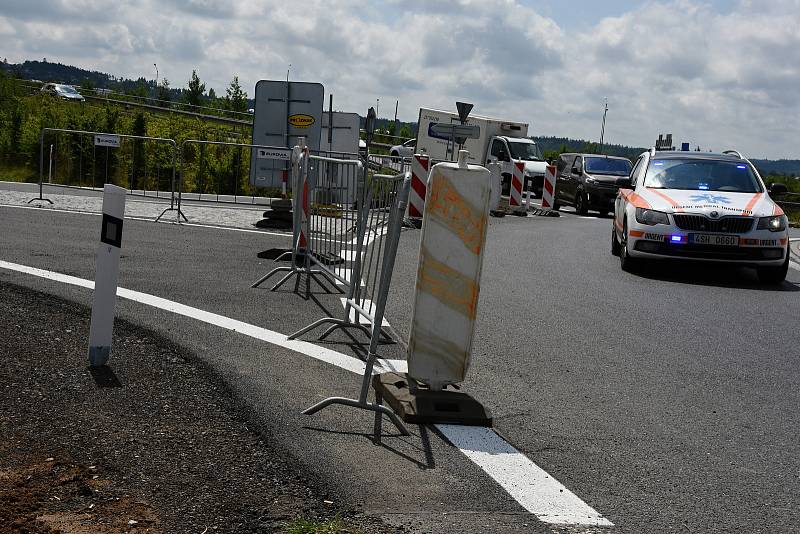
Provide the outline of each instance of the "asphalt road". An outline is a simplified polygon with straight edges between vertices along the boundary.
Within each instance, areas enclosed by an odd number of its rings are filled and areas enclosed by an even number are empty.
[[[792,532],[800,525],[800,336],[796,319],[800,311],[800,271],[790,270],[788,281],[777,289],[761,287],[750,270],[678,264],[656,266],[640,276],[624,273],[610,251],[610,220],[565,214],[559,218],[538,217],[493,219],[489,228],[472,365],[464,388],[492,408],[497,432],[616,525],[613,532]],[[294,454],[334,499],[419,531],[464,532],[554,531],[527,512],[485,474],[430,428],[416,427],[410,439],[391,435],[378,447],[368,437],[372,417],[354,410],[332,409],[308,418],[298,411],[328,395],[357,396],[358,377],[290,351],[131,301],[119,300],[118,315],[163,333],[209,361],[237,392],[266,436]],[[321,307],[340,314],[339,296],[319,294],[308,302],[290,292],[248,288],[272,264],[255,256],[259,250],[289,245],[283,237],[126,220],[120,285],[288,334],[324,314]],[[0,207],[0,259],[92,279],[99,217]],[[398,332],[408,336],[419,232],[403,232],[386,318]],[[0,269],[0,278],[90,304],[90,291]],[[403,358],[402,346],[383,346],[381,356]],[[328,346],[343,352],[354,350],[341,335]]]

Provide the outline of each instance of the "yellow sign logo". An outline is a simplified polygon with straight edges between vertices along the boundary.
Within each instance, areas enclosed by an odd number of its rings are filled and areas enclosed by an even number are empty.
[[[297,128],[307,128],[315,123],[315,118],[309,115],[305,114],[295,114],[288,117],[288,123],[293,126]]]

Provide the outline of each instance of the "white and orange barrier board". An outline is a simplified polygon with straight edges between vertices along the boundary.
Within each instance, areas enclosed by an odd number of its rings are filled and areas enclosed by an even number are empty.
[[[458,164],[442,163],[432,166],[428,184],[424,215],[425,223],[422,230],[412,323],[408,352],[408,375],[438,391],[448,384],[459,383],[464,380],[469,365],[480,286],[480,281],[491,191],[490,172],[484,167],[466,164],[467,151],[460,151]]]
[[[525,211],[526,209],[522,203],[522,197],[524,185],[524,162],[520,161],[518,162],[514,162],[509,197],[509,207],[511,211]]]

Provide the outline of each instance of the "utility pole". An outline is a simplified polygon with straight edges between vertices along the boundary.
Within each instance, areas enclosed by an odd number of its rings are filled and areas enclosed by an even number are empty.
[[[287,71],[286,78],[287,84],[289,81],[289,75],[291,68],[291,62],[288,66]]]
[[[153,63],[155,69],[156,75],[154,87],[154,99],[158,99],[157,87],[158,89],[158,78],[159,80],[157,65],[155,62],[154,65]]]
[[[398,123],[397,117],[399,104],[399,100],[396,100],[396,105],[394,119],[395,129],[394,134],[395,136],[399,136],[399,132]]]
[[[607,97],[605,100],[605,107],[603,117],[601,130],[600,147],[599,151],[601,155],[603,152],[604,136],[604,132],[608,108]]]

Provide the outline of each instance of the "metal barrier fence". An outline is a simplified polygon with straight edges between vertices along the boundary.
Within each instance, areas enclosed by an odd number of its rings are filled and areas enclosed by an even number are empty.
[[[781,207],[789,218],[793,220],[800,220],[800,193],[789,192],[779,196],[778,196],[776,201]]]
[[[309,213],[309,248],[311,252],[311,262],[317,266],[344,287],[350,287],[352,270],[346,266],[353,260],[352,244],[355,240],[360,207],[364,192],[364,167],[362,162],[357,159],[334,158],[312,154],[309,158],[309,175],[310,200]]]
[[[294,292],[298,292],[301,276],[305,275],[306,285],[306,293],[305,298],[309,298],[311,279],[315,280],[325,291],[330,292],[326,284],[322,283],[320,275],[325,277],[330,284],[336,289],[335,278],[331,277],[329,268],[324,270],[312,268],[312,250],[310,246],[309,237],[311,233],[309,220],[310,208],[310,198],[312,194],[310,166],[310,153],[301,137],[299,146],[295,147],[290,154],[291,168],[293,227],[293,235],[291,251],[275,259],[278,261],[286,255],[290,255],[291,265],[287,267],[282,266],[274,268],[250,286],[254,288],[281,271],[287,273],[270,291],[275,291],[291,278],[296,276]]]
[[[173,199],[172,194],[175,188],[176,154],[175,140],[155,137],[55,128],[44,128],[40,133],[39,197],[30,200],[52,201],[43,197],[43,186],[47,172],[47,183],[67,187],[102,188],[104,184],[109,183],[128,189],[129,194]]]
[[[359,206],[355,240],[348,254],[350,277],[343,318],[325,317],[290,335],[288,339],[294,339],[326,323],[333,323],[319,338],[323,339],[338,328],[354,327],[368,332],[373,331],[391,340],[391,335],[382,329],[383,305],[391,278],[391,273],[400,232],[403,224],[403,212],[396,214],[399,205],[404,211],[408,201],[411,179],[410,172],[396,175],[373,175],[365,181],[363,200]],[[312,257],[317,254],[312,248]]]
[[[323,323],[334,322],[322,338],[336,328],[351,327],[365,328],[370,335],[370,342],[359,398],[329,397],[302,412],[309,416],[332,404],[346,405],[375,412],[376,436],[381,414],[386,414],[403,436],[409,432],[394,411],[380,404],[368,402],[369,388],[380,339],[384,334],[382,326],[384,313],[398,248],[400,234],[409,194],[411,178],[408,172],[394,176],[374,175],[367,183],[363,202],[359,211],[358,235],[353,276],[345,308],[345,319],[324,318],[290,336],[290,340]],[[361,322],[360,317],[366,318],[372,328],[367,329]],[[358,283],[363,279],[364,285]]]
[[[372,154],[367,155],[367,163],[369,168],[375,172],[388,174],[389,173],[402,173],[410,170],[412,157],[405,157],[384,155]]]

